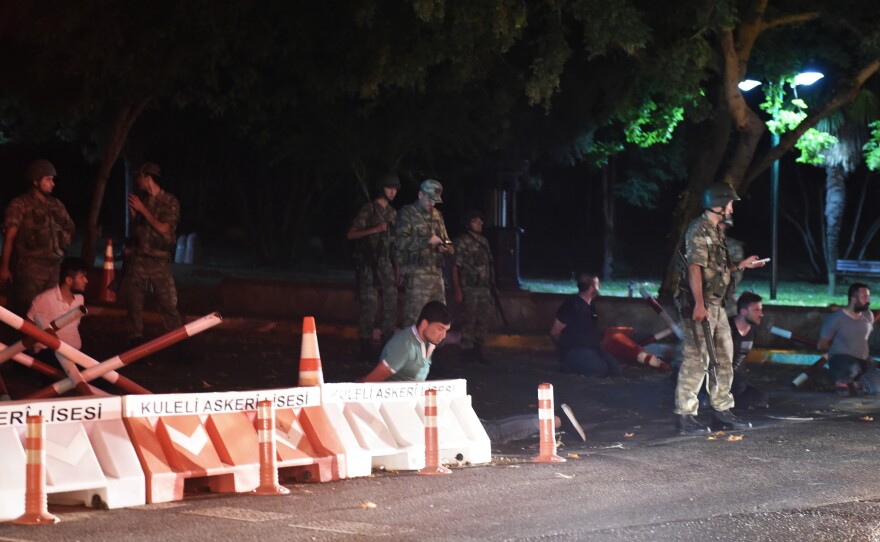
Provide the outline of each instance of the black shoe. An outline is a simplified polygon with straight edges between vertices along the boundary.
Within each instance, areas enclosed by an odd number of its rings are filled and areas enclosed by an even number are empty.
[[[739,430],[752,428],[752,424],[750,422],[742,420],[729,411],[713,411],[713,428]]]
[[[710,428],[698,422],[694,415],[678,415],[678,422],[680,434],[685,435],[699,435],[712,433],[711,432]]]

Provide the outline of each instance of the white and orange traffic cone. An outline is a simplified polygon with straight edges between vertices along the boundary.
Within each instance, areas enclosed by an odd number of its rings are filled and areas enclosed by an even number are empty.
[[[657,369],[663,372],[671,372],[671,367],[661,359],[651,354],[646,352],[630,338],[622,333],[606,333],[600,346],[614,356],[621,359],[631,361]]]
[[[110,285],[113,281],[115,277],[115,273],[113,251],[112,239],[108,239],[106,247],[101,279],[98,295],[98,301],[102,303],[113,303],[117,300],[116,293],[110,289]]]
[[[269,400],[258,401],[257,416],[257,424],[260,461],[260,485],[252,493],[260,495],[286,495],[290,493],[289,489],[280,485],[278,478],[275,432],[275,416],[273,402]]]
[[[425,432],[425,467],[417,473],[424,475],[446,474],[451,474],[451,470],[441,464],[440,459],[438,419],[437,392],[433,389],[425,390],[425,406],[424,410]]]
[[[321,362],[317,338],[315,320],[313,316],[306,316],[303,321],[303,325],[299,374],[299,386],[322,386],[324,382]]]
[[[46,457],[44,445],[44,429],[42,416],[28,416],[27,421],[25,446],[26,450],[26,479],[25,514],[13,522],[17,524],[30,525],[40,525],[57,523],[61,520],[48,512],[47,503],[47,495],[45,485],[45,461]]]
[[[556,454],[555,421],[553,391],[553,384],[543,383],[538,386],[538,405],[540,452],[538,457],[534,458],[532,462],[542,463],[565,462],[566,460]]]

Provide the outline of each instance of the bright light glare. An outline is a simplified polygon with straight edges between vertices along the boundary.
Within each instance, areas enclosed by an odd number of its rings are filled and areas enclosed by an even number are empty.
[[[739,83],[738,86],[742,91],[749,91],[756,87],[762,85],[759,81],[748,79]]]
[[[794,86],[805,85],[811,85],[824,77],[824,74],[817,72],[804,72],[795,76],[793,82]]]

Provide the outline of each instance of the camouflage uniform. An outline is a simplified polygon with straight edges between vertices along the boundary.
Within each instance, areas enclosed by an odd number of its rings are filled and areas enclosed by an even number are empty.
[[[718,365],[715,369],[715,378],[708,372],[709,360],[702,325],[692,319],[693,299],[687,300],[690,292],[679,291],[675,301],[681,312],[682,330],[684,335],[683,357],[675,393],[675,414],[696,416],[699,404],[697,396],[704,380],[708,380],[707,389],[711,406],[718,412],[729,410],[735,404],[730,391],[733,377],[732,361],[733,345],[729,324],[724,308],[724,301],[730,281],[730,262],[727,244],[723,235],[704,213],[689,225],[686,235],[686,261],[688,265],[695,264],[702,268],[703,295],[717,356]],[[687,281],[687,269],[683,269],[684,277]]]
[[[393,264],[394,237],[393,233],[396,222],[397,212],[390,204],[383,206],[373,201],[363,205],[352,222],[350,229],[359,230],[369,229],[382,223],[388,223],[387,231],[369,235],[355,241],[355,254],[358,295],[360,306],[358,334],[361,339],[371,338],[378,302],[378,289],[382,292],[383,307],[382,332],[384,338],[389,339],[395,332],[397,316],[397,289]]]
[[[464,298],[463,315],[461,325],[461,349],[469,349],[482,344],[487,333],[487,327],[493,305],[490,289],[494,278],[493,260],[487,239],[481,234],[468,232],[455,239],[454,244],[456,248],[455,263],[459,270],[459,278]]]
[[[71,241],[74,230],[74,224],[65,207],[57,198],[47,195],[44,202],[31,190],[11,201],[5,211],[4,229],[17,228],[10,265],[13,277],[9,298],[9,308],[24,318],[34,297],[38,294],[57,285],[59,280],[60,264]]]
[[[145,196],[142,200],[145,206],[156,219],[168,225],[170,229],[168,233],[163,235],[152,227],[140,213],[132,221],[131,244],[126,250],[125,269],[125,276],[122,288],[128,311],[128,331],[130,339],[140,339],[143,335],[143,322],[142,318],[144,299],[148,282],[152,284],[158,303],[158,308],[165,330],[170,331],[182,326],[182,320],[177,308],[178,297],[170,265],[176,241],[176,229],[180,215],[180,206],[176,197],[162,190],[155,196]]]
[[[444,240],[449,239],[441,213],[436,208],[426,211],[418,201],[405,206],[399,210],[394,242],[397,257],[401,267],[406,293],[403,320],[404,328],[413,324],[427,302],[435,300],[445,303],[445,290],[442,272],[444,263],[442,253],[429,243],[433,234]],[[453,253],[452,246],[449,246],[449,254]]]
[[[744,271],[734,271],[731,276],[731,283],[726,301],[726,311],[729,317],[736,316],[736,294],[738,286],[742,281]],[[729,252],[729,258],[731,262],[739,262],[745,259],[744,243],[736,239],[729,237],[725,237]]]

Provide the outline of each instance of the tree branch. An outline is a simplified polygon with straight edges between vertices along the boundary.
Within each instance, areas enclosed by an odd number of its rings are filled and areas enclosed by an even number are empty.
[[[852,84],[840,90],[827,102],[814,113],[809,115],[793,130],[785,134],[781,137],[779,145],[771,149],[753,163],[746,173],[741,186],[743,192],[754,179],[790,150],[805,132],[831,113],[854,99],[866,81],[880,70],[880,58],[875,58],[863,68],[859,72],[852,80]]]
[[[783,16],[764,22],[763,27],[764,30],[770,29],[779,26],[796,24],[813,20],[820,18],[821,12],[815,11],[817,12],[808,12]]]

